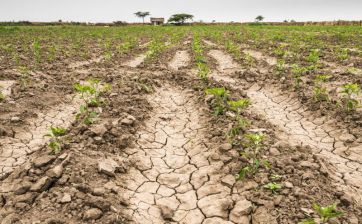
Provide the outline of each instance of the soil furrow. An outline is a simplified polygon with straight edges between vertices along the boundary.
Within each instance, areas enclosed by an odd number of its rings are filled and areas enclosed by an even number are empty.
[[[27,161],[28,155],[42,148],[46,144],[47,138],[43,135],[50,134],[50,126],[68,128],[75,118],[75,112],[77,111],[79,100],[73,99],[70,104],[63,104],[44,112],[40,112],[37,118],[28,121],[29,125],[25,127],[23,131],[15,133],[15,137],[5,137],[0,139],[0,178],[4,178],[13,170]]]
[[[135,168],[131,168],[129,172],[124,178],[124,183],[128,190],[130,207],[126,210],[130,220],[136,223],[164,223],[168,221],[174,223],[207,223],[211,222],[222,223],[229,219],[229,209],[233,204],[230,187],[222,185],[221,181],[227,179],[234,183],[236,179],[231,175],[221,174],[222,162],[211,161],[207,160],[214,150],[206,146],[203,142],[205,138],[204,131],[206,123],[188,93],[171,86],[167,86],[159,90],[149,99],[154,109],[153,114],[139,133],[137,143],[138,150],[130,156],[130,160],[137,161]]]
[[[173,59],[169,64],[169,66],[172,70],[176,71],[183,67],[185,67],[189,64],[190,58],[188,52],[185,50],[181,50],[183,51],[177,51]]]
[[[333,166],[333,168],[329,168],[333,176],[340,184],[344,191],[354,196],[356,201],[362,205],[362,193],[361,184],[362,174],[359,169],[362,164],[362,160],[360,156],[362,148],[362,145],[357,143],[352,144],[356,138],[344,129],[337,126],[338,123],[332,119],[325,117],[316,118],[312,112],[306,111],[298,101],[271,87],[262,88],[255,84],[245,92],[252,102],[252,107],[251,111],[256,113],[278,128],[279,132],[278,135],[280,139],[285,141],[294,146],[308,146],[312,148],[315,154]],[[216,54],[212,53],[208,54],[215,59],[220,64],[233,64],[228,57],[214,57],[218,55],[223,56],[223,51]],[[237,85],[237,79],[231,83],[220,74],[214,73],[214,77],[229,83],[238,88],[244,85]],[[347,162],[353,162],[358,165],[353,167],[347,166]]]
[[[125,65],[131,67],[131,68],[135,68],[139,66],[143,63],[146,58],[146,54],[140,54],[140,55],[133,59],[125,63]]]

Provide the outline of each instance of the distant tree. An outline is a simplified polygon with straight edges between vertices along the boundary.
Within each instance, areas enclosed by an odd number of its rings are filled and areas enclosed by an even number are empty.
[[[264,20],[264,17],[260,15],[256,17],[255,20],[256,22],[260,22]]]
[[[58,23],[62,23],[62,20],[60,19],[59,18]]]
[[[139,11],[139,12],[134,13],[137,17],[142,18],[143,22],[144,25],[144,18],[150,15],[150,13],[148,12],[143,12]]]
[[[170,17],[168,21],[168,23],[174,23],[179,25],[183,25],[187,20],[191,20],[195,17],[192,15],[183,13],[181,14],[175,14]]]
[[[293,23],[297,22],[294,20],[289,21],[292,23]]]
[[[288,23],[288,20],[285,20],[282,22],[287,23]]]

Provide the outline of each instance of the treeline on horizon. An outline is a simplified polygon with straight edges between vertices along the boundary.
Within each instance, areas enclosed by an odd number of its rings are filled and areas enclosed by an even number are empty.
[[[362,26],[362,20],[358,21],[336,20],[338,21],[319,21],[317,22],[313,21],[301,22],[297,22],[293,21],[293,22],[288,21],[280,22],[208,22],[210,23],[204,22],[195,22],[187,23],[184,25],[211,25],[230,24],[239,25],[237,24],[244,25],[302,25],[300,26],[307,25],[344,25],[348,26],[351,25],[355,25]],[[100,23],[78,22],[65,22],[61,21],[55,22],[41,22],[19,21],[7,21],[5,22],[0,22],[0,26],[51,26],[68,25],[91,26],[115,26],[138,25],[152,25],[149,23],[130,23],[123,21],[117,21],[110,23]],[[173,25],[167,23],[163,25]]]

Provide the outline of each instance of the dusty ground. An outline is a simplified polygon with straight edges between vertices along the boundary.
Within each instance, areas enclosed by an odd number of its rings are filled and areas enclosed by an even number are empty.
[[[327,115],[322,117],[300,101],[297,95],[284,92],[283,86],[278,84],[268,85],[259,77],[264,75],[245,69],[229,55],[209,43],[208,62],[212,69],[208,86],[225,86],[233,99],[248,98],[252,101],[251,107],[243,115],[251,121],[250,131],[267,135],[262,154],[270,163],[270,168],[262,167],[255,175],[242,180],[236,180],[235,176],[247,162],[239,156],[243,146],[230,144],[225,135],[234,118],[228,115],[215,116],[211,114],[210,100],[200,88],[204,83],[198,79],[191,68],[192,59],[189,45],[170,49],[155,61],[144,62],[146,52],[139,52],[132,58],[123,58],[113,62],[105,62],[101,59],[93,59],[72,64],[61,74],[62,85],[52,80],[51,75],[42,86],[36,82],[32,88],[17,92],[8,88],[21,89],[20,84],[8,82],[2,91],[8,98],[2,105],[8,106],[1,111],[0,166],[0,223],[199,223],[210,224],[215,223],[291,224],[316,215],[311,209],[314,202],[324,205],[336,203],[345,215],[338,219],[334,219],[333,223],[362,223],[361,156],[361,138],[358,134],[359,129]],[[72,86],[75,80],[85,80],[90,76],[101,79],[103,83],[112,83],[112,90],[102,96],[104,103],[97,109],[100,115],[94,124],[87,126],[74,117],[79,104]],[[63,137],[66,143],[64,150],[55,155],[49,154],[48,139],[43,137],[51,125],[61,125],[70,131]],[[263,187],[273,180],[281,184],[282,188],[275,193]],[[46,101],[39,106],[32,107],[33,114],[23,108],[41,99]],[[56,94],[63,93],[65,97],[46,100],[52,91]],[[273,63],[272,59],[248,52],[257,59]],[[19,109],[11,109],[12,101],[18,102]],[[11,75],[1,75],[5,79]],[[275,180],[275,174],[281,177]]]

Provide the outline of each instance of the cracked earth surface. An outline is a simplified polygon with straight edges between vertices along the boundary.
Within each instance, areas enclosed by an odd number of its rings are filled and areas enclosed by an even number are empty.
[[[284,140],[291,145],[299,145],[308,146],[312,148],[315,154],[321,157],[332,166],[328,168],[332,174],[333,178],[338,182],[343,190],[353,196],[357,203],[362,204],[362,158],[362,144],[355,142],[355,136],[351,135],[343,127],[339,127],[336,121],[330,118],[324,117],[316,117],[304,107],[297,98],[293,98],[283,93],[276,88],[270,87],[263,88],[255,84],[246,91],[247,95],[251,100],[252,104],[252,110],[278,128],[280,139]],[[232,59],[225,57],[217,57],[224,55],[223,51],[216,54],[209,54],[220,64],[225,63],[231,65]],[[215,77],[236,86],[237,80],[232,79],[232,83],[220,74]]]
[[[139,66],[143,63],[146,58],[147,55],[145,54],[140,54],[140,55],[133,59],[125,63],[125,65],[131,67],[131,68],[135,68]]]
[[[16,82],[11,80],[7,80],[5,81],[0,81],[0,93],[5,97],[11,95],[11,86]]]
[[[149,98],[154,110],[153,114],[146,124],[138,134],[137,149],[127,149],[131,160],[137,161],[135,168],[131,168],[125,179],[125,184],[129,198],[129,206],[127,213],[133,223],[165,223],[165,219],[171,223],[231,223],[242,216],[232,209],[236,200],[243,202],[238,194],[232,194],[232,187],[236,179],[231,175],[221,174],[223,163],[219,161],[214,161],[209,158],[213,151],[212,147],[205,142],[206,123],[188,92],[167,86]],[[246,208],[251,210],[251,203],[245,200]],[[249,220],[247,216],[240,218]]]
[[[33,120],[29,120],[27,125],[22,132],[15,133],[15,137],[6,137],[0,139],[0,179],[5,177],[17,167],[25,163],[28,159],[29,154],[33,153],[43,147],[47,141],[47,138],[43,136],[49,133],[49,127],[54,126],[66,128],[69,127],[75,116],[74,114],[78,108],[77,100],[75,99],[69,104],[63,104],[50,110],[38,113],[38,117]]]
[[[186,67],[188,64],[190,60],[190,58],[188,52],[185,50],[181,51],[177,51],[173,59],[169,64],[169,66],[172,70],[176,71],[183,67]]]

